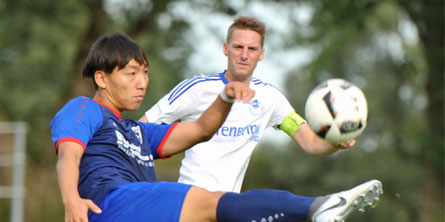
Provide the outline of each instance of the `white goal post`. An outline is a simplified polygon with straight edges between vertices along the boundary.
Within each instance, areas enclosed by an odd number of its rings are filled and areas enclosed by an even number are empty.
[[[23,222],[23,214],[25,191],[25,185],[24,181],[26,162],[26,144],[27,124],[24,122],[0,122],[0,134],[11,134],[12,138],[13,152],[8,154],[0,153],[0,167],[12,167],[12,184],[9,186],[0,186],[0,198],[7,198],[11,199],[11,222]],[[0,141],[0,150],[4,149],[5,143]]]

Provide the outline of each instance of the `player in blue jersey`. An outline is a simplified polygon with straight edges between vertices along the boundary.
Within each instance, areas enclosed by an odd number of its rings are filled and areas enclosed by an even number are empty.
[[[148,81],[148,62],[140,45],[122,33],[113,33],[99,38],[92,47],[83,67],[83,77],[92,78],[97,90],[94,98],[78,97],[70,101],[59,111],[51,122],[51,130],[58,157],[57,168],[59,184],[65,209],[65,221],[152,221],[156,222],[183,221],[218,221],[222,222],[253,221],[331,221],[344,218],[353,207],[364,207],[372,203],[381,192],[381,182],[371,181],[344,192],[322,197],[311,197],[297,196],[286,191],[272,190],[253,190],[241,194],[237,193],[211,192],[195,186],[172,182],[157,182],[152,159],[165,158],[182,151],[199,142],[210,139],[225,120],[235,100],[248,103],[256,92],[239,82],[228,83],[214,101],[198,119],[194,121],[162,125],[122,119],[121,112],[129,110],[136,110],[144,98]]]

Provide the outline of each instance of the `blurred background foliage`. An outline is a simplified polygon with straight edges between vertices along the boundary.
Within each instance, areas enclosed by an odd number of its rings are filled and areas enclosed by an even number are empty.
[[[102,34],[117,30],[123,31],[143,45],[150,63],[150,83],[146,97],[140,110],[125,114],[128,118],[138,119],[145,111],[180,81],[206,64],[193,64],[189,61],[196,48],[206,48],[205,41],[212,36],[223,42],[227,27],[220,25],[207,35],[191,40],[188,34],[195,24],[189,19],[193,14],[206,13],[209,17],[201,22],[210,22],[219,17],[233,18],[238,15],[253,15],[265,21],[269,32],[266,38],[266,59],[276,59],[279,66],[281,60],[299,60],[284,54],[280,56],[272,52],[298,47],[306,49],[305,63],[288,69],[282,89],[298,112],[304,115],[304,105],[309,92],[321,81],[331,78],[344,78],[359,86],[367,96],[369,109],[368,126],[354,149],[339,152],[327,157],[309,157],[289,139],[279,140],[265,139],[254,153],[246,177],[243,189],[260,188],[286,189],[301,195],[321,195],[345,189],[375,177],[383,182],[385,192],[376,208],[361,214],[355,214],[347,221],[407,221],[444,222],[444,2],[439,0],[408,0],[288,1],[238,1],[210,0],[206,1],[156,0],[88,0],[66,1],[44,0],[0,0],[0,121],[26,121],[29,125],[27,152],[25,221],[62,221],[64,213],[58,188],[55,168],[56,158],[50,134],[49,123],[59,108],[70,99],[78,95],[94,96],[92,82],[81,79],[80,68],[91,44]],[[158,175],[161,180],[176,180],[182,155],[169,160],[156,162]],[[278,11],[288,25],[277,40],[276,30],[264,8]],[[0,199],[0,221],[9,221],[10,200]],[[302,8],[311,14],[305,24],[297,19]],[[10,178],[4,169],[0,169],[1,186]],[[189,10],[180,14],[181,6]],[[217,49],[214,54],[222,54],[221,49]],[[8,144],[4,139],[0,146]],[[218,69],[205,74],[222,71]]]

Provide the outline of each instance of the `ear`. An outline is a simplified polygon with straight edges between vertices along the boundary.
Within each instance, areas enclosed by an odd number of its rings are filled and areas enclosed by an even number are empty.
[[[224,42],[223,47],[223,52],[226,57],[228,54],[228,47],[229,47],[227,42]]]
[[[261,50],[261,53],[258,61],[262,61],[264,57],[265,50],[263,47]]]
[[[106,77],[106,73],[100,70],[99,70],[97,71],[96,71],[94,75],[94,79],[98,87],[98,89],[106,88],[107,82]]]

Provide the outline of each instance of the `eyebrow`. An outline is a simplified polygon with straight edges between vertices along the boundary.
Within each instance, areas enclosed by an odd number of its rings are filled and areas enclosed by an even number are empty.
[[[138,69],[141,67],[143,68],[141,69],[146,69],[149,67],[146,65],[132,65],[128,64],[128,66],[129,68]]]
[[[246,46],[249,48],[260,48],[260,46],[256,45],[249,45],[251,46],[240,43],[233,43],[232,45],[236,47],[241,46],[243,47]]]
[[[130,68],[139,68],[139,66],[135,65],[129,65]]]

